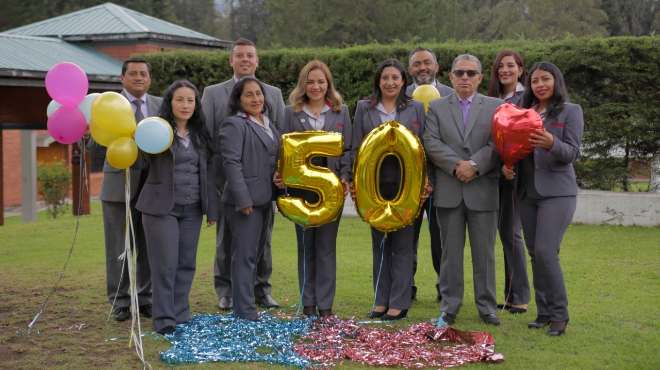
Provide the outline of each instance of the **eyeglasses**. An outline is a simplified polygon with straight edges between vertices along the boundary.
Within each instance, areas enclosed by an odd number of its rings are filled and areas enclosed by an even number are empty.
[[[453,70],[452,73],[454,76],[460,78],[467,74],[467,76],[471,78],[479,74],[480,74],[480,72],[476,70]]]

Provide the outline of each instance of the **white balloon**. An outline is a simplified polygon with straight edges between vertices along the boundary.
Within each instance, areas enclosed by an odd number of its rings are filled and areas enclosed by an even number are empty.
[[[86,95],[86,96],[81,102],[78,107],[78,108],[83,114],[85,118],[87,125],[89,125],[91,120],[91,113],[92,105],[94,101],[97,97],[101,95],[100,93],[93,93]]]
[[[61,107],[61,104],[60,104],[54,100],[51,100],[47,107],[47,113],[46,111],[47,117],[50,117],[55,111]]]
[[[171,125],[165,120],[159,117],[147,117],[138,123],[135,133],[134,138],[137,145],[144,152],[152,154],[157,154],[165,151],[172,145],[173,137],[173,131]]]

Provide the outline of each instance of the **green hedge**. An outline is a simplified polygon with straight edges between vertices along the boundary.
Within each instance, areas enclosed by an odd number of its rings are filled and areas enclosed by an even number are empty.
[[[660,76],[660,36],[581,39],[575,38],[552,42],[516,40],[493,42],[455,42],[440,44],[422,44],[436,51],[441,68],[440,80],[449,85],[447,73],[452,60],[456,55],[467,52],[476,55],[484,64],[484,77],[481,88],[484,93],[488,85],[490,67],[497,52],[503,49],[514,49],[524,56],[528,69],[536,61],[546,60],[555,63],[564,72],[572,101],[581,104],[584,109],[586,126],[583,158],[591,160],[586,168],[582,163],[577,167],[583,187],[609,189],[612,182],[625,183],[629,159],[646,158],[660,149],[660,90],[658,80]],[[289,93],[295,84],[299,70],[309,59],[318,58],[326,62],[333,72],[337,88],[344,96],[352,110],[357,100],[369,95],[376,65],[383,59],[394,57],[407,64],[408,52],[418,45],[408,44],[381,45],[372,44],[342,49],[328,48],[267,50],[260,52],[260,64],[257,74],[259,78],[282,89],[286,101]],[[153,68],[153,93],[158,94],[175,79],[187,77],[201,89],[210,84],[226,80],[232,75],[227,52],[170,52],[146,55]],[[598,167],[609,172],[605,182],[600,179]]]

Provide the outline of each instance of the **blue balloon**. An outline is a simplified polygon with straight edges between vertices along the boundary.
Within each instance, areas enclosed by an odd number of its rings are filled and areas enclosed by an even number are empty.
[[[170,148],[173,140],[173,131],[171,125],[165,120],[159,117],[147,117],[138,123],[134,137],[136,143],[139,149],[147,153],[154,154],[161,153]]]
[[[92,105],[94,101],[97,97],[101,95],[100,93],[93,93],[86,95],[86,96],[81,102],[78,107],[79,109],[83,114],[85,118],[87,125],[89,125],[91,121],[91,113]]]

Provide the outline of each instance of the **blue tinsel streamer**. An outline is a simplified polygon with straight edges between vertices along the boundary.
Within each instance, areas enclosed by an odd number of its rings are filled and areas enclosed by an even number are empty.
[[[308,319],[281,320],[267,313],[261,313],[259,321],[251,321],[238,319],[232,315],[203,314],[194,316],[188,323],[177,325],[175,332],[165,336],[172,344],[171,348],[160,355],[162,361],[172,364],[215,362],[252,362],[256,361],[307,368],[311,365],[308,360],[296,354],[293,349],[294,341],[308,332],[312,321]]]

